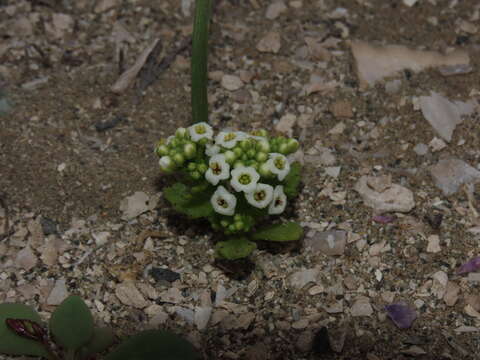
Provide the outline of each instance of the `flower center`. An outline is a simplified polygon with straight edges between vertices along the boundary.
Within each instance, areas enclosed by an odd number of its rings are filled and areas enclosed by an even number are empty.
[[[215,162],[216,163],[212,163],[210,166],[212,170],[212,171],[215,175],[219,175],[222,171],[222,169],[219,163]]]
[[[278,157],[274,160],[274,164],[277,169],[283,170],[285,166],[284,160],[282,158]]]
[[[261,201],[265,199],[266,198],[266,194],[264,190],[263,190],[256,192],[254,195],[255,200],[257,201]]]
[[[283,203],[283,202],[280,198],[276,198],[278,199],[275,199],[275,203],[274,204],[275,207],[281,206]]]
[[[248,185],[251,181],[251,178],[249,174],[242,174],[239,178],[239,182],[244,185]]]
[[[236,138],[236,134],[234,133],[229,133],[224,136],[224,141],[230,141],[235,139]]]
[[[196,125],[194,128],[196,133],[199,134],[204,134],[206,131],[205,127],[202,125]]]
[[[217,199],[217,204],[222,207],[225,208],[229,207],[228,206],[228,203],[224,200],[226,199],[220,198]]]

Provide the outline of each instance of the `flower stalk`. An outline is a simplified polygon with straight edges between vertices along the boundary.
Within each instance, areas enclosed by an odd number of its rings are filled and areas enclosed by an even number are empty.
[[[191,78],[192,85],[191,90],[192,118],[193,123],[208,122],[207,72],[208,46],[208,40],[209,26],[212,4],[212,0],[196,0],[192,42]]]

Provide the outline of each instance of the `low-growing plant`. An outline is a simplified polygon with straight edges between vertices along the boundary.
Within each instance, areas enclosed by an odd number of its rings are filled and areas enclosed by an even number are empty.
[[[297,162],[291,163],[287,156],[297,151],[299,144],[297,140],[281,136],[275,137],[271,136],[264,130],[255,130],[249,134],[239,131],[224,130],[216,134],[209,124],[202,122],[186,128],[178,128],[173,136],[160,140],[154,152],[160,157],[159,163],[161,171],[167,174],[179,174],[182,180],[164,189],[164,196],[176,210],[192,218],[207,218],[215,230],[223,232],[228,238],[217,243],[215,250],[217,257],[232,260],[247,257],[256,247],[254,240],[281,241],[294,241],[300,239],[303,233],[302,227],[294,222],[285,222],[258,229],[254,226],[264,217],[281,215],[289,202],[296,196],[300,179],[301,165]]]
[[[47,326],[43,324],[39,315],[34,309],[26,305],[17,303],[6,303],[0,304],[0,353],[11,355],[28,355],[41,357],[50,360],[85,360],[92,359],[95,355],[108,349],[115,343],[115,337],[113,331],[109,328],[95,326],[92,314],[82,299],[77,296],[69,296],[54,311]],[[127,339],[106,355],[105,360],[149,360],[154,359],[177,360],[197,360],[201,358],[191,344],[184,339],[170,332],[161,330],[145,330]]]

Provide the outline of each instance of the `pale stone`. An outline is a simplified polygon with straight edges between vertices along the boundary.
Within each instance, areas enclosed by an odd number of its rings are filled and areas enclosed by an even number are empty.
[[[295,272],[289,278],[289,282],[292,287],[299,289],[301,289],[306,285],[311,282],[316,282],[318,276],[320,272],[320,268],[315,268],[311,269],[307,269]]]
[[[362,176],[356,183],[354,188],[362,197],[365,204],[366,205],[373,208],[375,212],[379,213],[390,212],[408,212],[415,207],[415,203],[412,191],[400,185],[393,184],[386,190],[382,192],[378,192],[372,189],[368,184],[368,182],[371,177],[366,176]]]
[[[433,280],[432,286],[431,290],[433,295],[435,295],[438,299],[442,299],[444,296],[446,292],[446,288],[448,280],[448,276],[445,272],[441,271],[438,271],[432,276]]]
[[[16,267],[25,269],[27,272],[36,266],[38,260],[37,257],[29,246],[27,245],[24,249],[20,250],[17,255],[14,262],[16,266]]]
[[[355,317],[366,316],[371,316],[373,313],[373,309],[368,298],[363,297],[359,297],[354,303],[351,308],[351,315]]]
[[[66,285],[66,280],[63,278],[57,280],[47,299],[47,304],[50,305],[57,305],[61,304],[63,300],[67,298],[69,294]]]
[[[427,248],[427,252],[432,253],[437,253],[441,251],[440,243],[440,239],[438,235],[434,234],[435,235],[430,235],[427,240],[428,242]]]
[[[213,308],[209,306],[203,307],[197,306],[195,309],[194,322],[197,327],[198,330],[203,330],[206,328],[211,316]]]
[[[99,0],[94,9],[94,12],[97,13],[101,13],[109,10],[115,7],[119,4],[119,0]]]
[[[238,76],[225,74],[222,78],[221,83],[222,87],[226,89],[226,90],[233,91],[237,90],[243,87],[243,83],[241,79]]]
[[[452,281],[448,281],[446,288],[445,294],[443,298],[443,299],[448,306],[454,306],[457,301],[459,296],[460,288],[456,283]]]
[[[281,38],[279,33],[277,32],[273,31],[269,32],[258,42],[256,47],[258,51],[262,52],[273,53],[278,53],[281,47]]]
[[[292,136],[293,132],[293,127],[297,121],[297,117],[293,114],[285,114],[275,126],[275,130],[290,137]]]
[[[332,231],[319,232],[315,232],[314,236],[306,237],[304,241],[305,243],[305,247],[310,249],[310,251],[323,253],[323,254],[331,256],[339,256],[344,254],[346,243],[347,233],[342,230],[330,230]]]
[[[265,17],[270,20],[274,20],[287,10],[287,8],[284,2],[282,1],[276,1],[271,4],[268,7],[265,14]]]
[[[149,197],[146,193],[142,192],[136,192],[131,196],[127,197],[123,199],[120,205],[120,211],[122,211],[122,219],[127,220],[131,220],[135,218],[149,209],[148,203],[149,201]]]
[[[117,297],[123,304],[141,309],[142,309],[149,305],[148,303],[132,281],[125,281],[117,286],[115,290],[115,294]]]
[[[480,182],[480,171],[471,166],[459,159],[442,159],[437,164],[433,165],[428,168],[436,186],[441,190],[446,197],[457,192],[463,184],[474,183]]]

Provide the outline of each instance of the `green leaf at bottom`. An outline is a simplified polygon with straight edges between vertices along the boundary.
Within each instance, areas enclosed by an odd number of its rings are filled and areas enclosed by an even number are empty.
[[[53,313],[49,323],[50,329],[56,342],[63,347],[70,350],[76,350],[85,345],[90,341],[93,334],[94,327],[92,314],[85,303],[80,297],[72,295],[68,297],[57,307]]]
[[[252,252],[256,249],[256,244],[245,237],[236,237],[230,239],[226,241],[219,242],[216,244],[215,251],[218,257],[230,260],[233,260],[247,257]]]
[[[286,222],[288,223],[276,224],[272,225],[264,228],[254,233],[251,237],[255,240],[261,240],[282,242],[289,241],[296,241],[300,239],[303,235],[303,228],[298,224],[294,222]]]
[[[183,360],[197,360],[201,358],[199,354],[189,342],[182,338],[170,332],[157,330],[148,330],[139,333],[128,339],[117,347],[110,354],[106,356],[105,360]]]
[[[28,306],[21,304],[9,303],[0,304],[0,353],[12,355],[27,355],[48,357],[46,349],[40,342],[22,337],[16,334],[6,326],[5,320],[8,318],[19,319],[26,319],[41,323],[40,317],[34,309]]]

